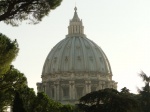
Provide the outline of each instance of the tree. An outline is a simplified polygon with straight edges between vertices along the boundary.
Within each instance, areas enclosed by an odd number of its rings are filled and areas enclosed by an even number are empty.
[[[37,95],[37,96],[34,102],[33,110],[30,112],[60,112],[60,107],[63,106],[59,103],[54,101],[48,97],[45,93],[41,92],[40,91]]]
[[[109,88],[108,88],[101,90],[92,92],[80,98],[78,106],[79,109],[84,111],[85,112],[138,112],[139,108],[138,102],[133,98],[131,97],[126,96],[128,95],[124,95],[116,90]]]
[[[138,92],[139,91],[140,98],[139,98],[142,108],[143,112],[147,112],[150,111],[150,84],[149,86],[150,80],[150,76],[147,76],[143,71],[140,73],[140,77],[144,80],[143,81],[145,84],[144,88],[143,86],[141,90],[139,88]]]
[[[0,112],[4,112],[2,111],[4,110],[6,106],[10,106],[11,105],[14,98],[14,92],[20,88],[24,87],[27,83],[27,82],[26,78],[23,73],[21,73],[16,69],[12,67],[12,68],[8,70],[4,75],[3,73],[3,77],[0,77]]]
[[[121,93],[128,94],[130,93],[130,90],[125,87],[121,89]]]
[[[5,23],[13,25],[17,25],[24,20],[28,20],[32,23],[35,24],[42,20],[43,17],[47,15],[50,11],[50,10],[54,9],[59,6],[62,1],[63,0],[0,0],[0,21],[4,21]]]
[[[26,85],[27,82],[26,77],[11,65],[12,61],[16,58],[17,55],[19,50],[17,41],[15,40],[13,41],[11,40],[6,36],[0,33],[0,112],[4,112],[2,111],[6,108],[5,107],[9,105],[10,106],[14,97],[14,91],[19,88],[25,85]],[[0,2],[2,2],[1,0]]]
[[[28,87],[29,86],[24,86],[24,87],[17,90],[18,91],[23,102],[23,105],[26,111],[27,112],[35,112],[33,111],[34,105],[34,103],[36,102],[34,102],[36,98],[36,95],[33,89]],[[38,103],[40,103],[39,101]]]
[[[3,76],[3,77],[0,78],[0,91],[5,91],[9,89],[14,89],[15,90],[22,87],[23,85],[24,87],[27,83],[27,80],[23,73],[19,73],[21,72],[16,69],[12,67],[13,68],[9,68],[11,69],[7,71]]]
[[[15,95],[12,108],[13,112],[26,112],[24,107],[23,104],[22,97],[21,99],[20,95],[18,91],[15,91]]]
[[[41,92],[37,93],[37,95],[35,95],[35,93],[33,89],[28,87],[29,86],[26,86],[17,90],[19,94],[21,99],[22,99],[23,104],[22,104],[25,110],[25,112],[61,112],[62,104],[54,101],[48,97],[45,93]]]
[[[74,106],[67,104],[66,105],[62,105],[60,108],[61,112],[76,112],[78,111],[74,109],[76,109],[75,106]]]
[[[8,69],[9,70],[10,69],[10,65],[13,60],[14,60],[17,55],[19,50],[17,41],[15,40],[13,41],[11,40],[6,36],[0,33],[0,76],[1,78],[2,74],[6,73]]]

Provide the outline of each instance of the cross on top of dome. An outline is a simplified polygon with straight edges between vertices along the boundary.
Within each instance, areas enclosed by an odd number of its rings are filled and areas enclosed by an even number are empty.
[[[75,12],[77,11],[77,7],[74,8]]]

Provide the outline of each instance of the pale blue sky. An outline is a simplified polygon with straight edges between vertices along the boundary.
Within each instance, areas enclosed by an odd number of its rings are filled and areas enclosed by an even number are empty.
[[[93,40],[96,43],[101,47],[107,56],[110,62],[112,69],[113,74],[113,78],[118,84],[118,91],[125,86],[135,93],[137,88],[135,87],[141,87],[143,81],[139,78],[138,74],[142,69],[146,74],[150,74],[150,6],[150,0],[76,0],[77,11],[79,16],[83,20],[83,24],[85,27],[85,33],[89,39]],[[67,28],[69,24],[69,20],[73,17],[75,2],[74,0],[64,0],[60,6],[55,10],[50,12],[49,16],[45,17],[41,23],[37,25],[29,25],[25,23],[25,22],[18,27],[13,27],[0,22],[0,32],[6,35],[12,39],[17,39],[19,45],[20,51],[17,58],[13,63],[15,67],[25,74],[28,80],[29,87],[36,88],[36,82],[41,82],[41,75],[44,62],[48,54],[54,45],[64,38],[67,33]]]

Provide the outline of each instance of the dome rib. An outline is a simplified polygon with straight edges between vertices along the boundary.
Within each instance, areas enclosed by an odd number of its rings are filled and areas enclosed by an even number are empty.
[[[104,60],[106,63],[105,64],[105,68],[107,68],[107,70],[105,70],[109,73],[112,73],[110,64],[108,59],[106,55],[100,47],[92,41],[92,43],[94,43],[99,49],[98,48],[99,52],[99,53],[103,53],[101,55],[103,56]]]
[[[93,68],[97,68],[95,69],[98,70],[98,65],[97,61],[98,63],[97,56],[97,52],[95,50],[95,42],[94,44],[91,40],[90,42],[89,39],[86,38],[86,40],[89,41],[90,46],[91,46],[93,54],[93,58],[94,56],[93,60],[94,59],[93,61],[93,63],[95,59],[95,63],[97,65]],[[92,46],[93,46],[93,47],[92,48]]]
[[[49,56],[51,59],[52,64],[51,62],[52,66],[50,69],[51,69],[51,73],[55,73],[57,70],[59,73],[59,63],[60,59],[57,57],[60,57],[60,52],[57,51],[61,51],[61,47],[62,45],[65,41],[65,40],[58,44],[59,45],[55,48],[57,49],[52,49],[55,50],[55,51],[52,57]],[[54,65],[53,61],[56,56],[57,58],[56,63]]]
[[[75,70],[76,72],[80,72],[82,68],[82,59],[81,52],[79,46],[80,48],[80,44],[79,37],[75,37],[75,60],[74,58],[75,62],[75,66],[74,64]]]
[[[49,63],[52,63],[52,59],[54,54],[55,54],[54,52],[51,52],[48,55],[45,61],[45,63],[43,67],[42,75],[44,74],[45,75],[45,74],[48,74],[48,72],[46,72],[47,71],[50,70],[51,67],[52,66],[52,64],[49,65]],[[66,41],[64,39],[59,42],[59,43],[56,44],[52,49],[51,51],[52,51],[54,50],[57,49],[58,46],[59,46],[63,41]],[[52,57],[49,59],[49,57]],[[48,61],[48,62],[47,61]],[[48,64],[48,65],[47,64]],[[47,65],[47,66],[46,65]],[[45,72],[45,73],[44,72]]]
[[[105,57],[107,64],[106,62],[106,66],[108,73],[111,73],[112,74],[111,68],[108,58],[107,58],[105,53],[102,51]],[[109,67],[108,68],[108,66],[109,66]]]
[[[75,64],[74,60],[75,62],[74,58],[75,60],[75,53],[74,55],[75,51],[75,47],[74,49],[75,45],[74,46],[75,38],[75,37],[72,37],[72,44],[71,45],[72,47],[70,57],[71,55],[72,53],[72,57],[69,58],[71,58],[71,66],[70,64],[71,68],[71,72],[74,71],[74,66],[73,65]]]
[[[82,47],[83,59],[85,61],[82,61],[86,63],[83,63],[85,71],[86,69],[87,71],[86,67],[87,69],[86,65],[87,63],[86,59],[87,61],[86,56],[86,51],[85,53],[86,49],[85,51],[85,45],[83,40],[82,37],[79,37],[80,43],[81,41],[81,47],[82,45],[81,49]]]
[[[93,57],[92,59],[93,55],[94,55],[91,42],[86,38],[85,39],[87,42],[89,47],[90,53],[91,54],[87,57],[89,61],[88,60],[89,64],[89,68],[92,70],[90,70],[91,72],[94,71],[95,65],[94,67],[92,60],[93,62]],[[90,50],[91,48],[92,50]]]
[[[64,57],[65,53],[65,50],[67,49],[65,49],[68,42],[69,42],[70,38],[67,38],[65,42],[64,43],[61,54],[60,58],[61,56],[60,61],[61,61],[60,64],[60,70],[61,68],[62,72],[65,72],[65,68],[62,68],[65,66],[63,64],[65,63],[63,63],[65,55]]]

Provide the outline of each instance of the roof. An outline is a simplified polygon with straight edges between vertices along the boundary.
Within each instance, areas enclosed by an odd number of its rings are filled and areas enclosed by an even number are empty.
[[[83,73],[97,73],[112,74],[110,65],[108,60],[105,54],[101,48],[95,43],[89,39],[84,35],[84,26],[83,28],[82,22],[79,18],[77,14],[77,9],[75,6],[75,12],[73,18],[70,22],[68,29],[68,34],[65,39],[61,40],[58,44],[57,43],[49,53],[46,59],[44,64],[43,69],[42,75],[45,75],[59,73]]]

